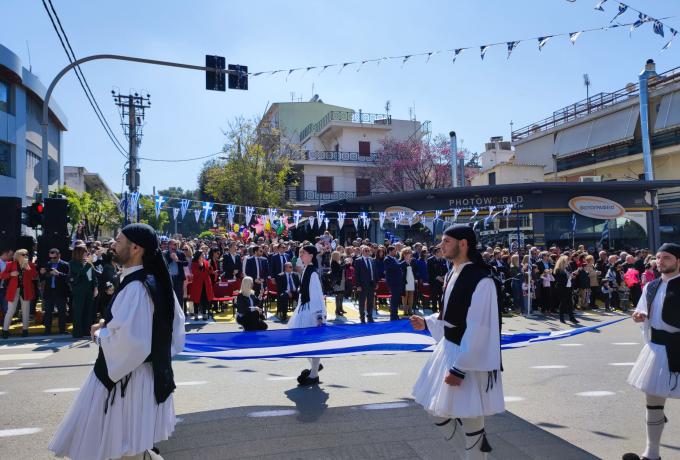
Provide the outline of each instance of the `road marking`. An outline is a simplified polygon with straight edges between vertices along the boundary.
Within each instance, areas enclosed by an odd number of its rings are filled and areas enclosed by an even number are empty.
[[[398,375],[397,373],[391,372],[373,372],[371,373],[367,373],[361,374],[361,376],[368,377],[390,376]]]
[[[0,437],[8,437],[25,435],[34,434],[42,431],[42,428],[33,427],[31,428],[24,428],[14,429],[0,430]]]
[[[40,363],[27,362],[23,362],[25,363],[20,363],[17,365],[22,366],[34,366],[39,364]]]
[[[2,391],[0,391],[0,396],[8,394],[6,392]]]
[[[526,398],[515,396],[505,396],[504,399],[505,402],[515,402],[524,401],[525,399]]]
[[[3,370],[1,371],[0,372],[0,376],[3,376],[8,375],[14,372],[14,370]]]
[[[0,355],[0,361],[12,361],[30,359],[43,359],[54,354],[51,352],[35,352],[33,353],[11,354]]]
[[[617,343],[613,343],[613,345],[625,346],[630,345],[640,345],[640,343],[636,342],[621,342]]]
[[[392,409],[408,407],[411,405],[405,402],[395,402],[393,403],[383,403],[371,404],[360,406],[361,409],[368,410],[377,410]]]
[[[576,343],[568,343],[564,344],[560,344],[560,346],[565,347],[577,347],[582,346],[582,344]]]
[[[44,393],[62,393],[79,391],[81,389],[77,387],[68,387],[66,388],[55,388],[43,390]]]
[[[611,396],[616,394],[614,392],[606,391],[588,391],[584,392],[576,393],[577,396],[590,397],[596,397]]]
[[[206,384],[209,382],[205,381],[188,381],[186,382],[176,382],[176,386],[193,386]]]
[[[633,366],[637,363],[633,362],[622,362],[620,363],[610,363],[607,365],[614,366]]]
[[[283,381],[294,380],[297,378],[295,377],[290,377],[284,376],[282,377],[270,377],[266,379],[269,381]]]
[[[252,412],[247,414],[247,416],[252,417],[269,417],[284,416],[297,415],[299,411],[295,410],[290,409],[286,410],[280,410],[260,411]]]
[[[175,421],[177,425],[178,424],[179,424],[183,422],[183,418],[179,417],[176,417]]]
[[[563,365],[540,365],[538,366],[531,366],[532,369],[561,369],[566,368],[569,366]]]

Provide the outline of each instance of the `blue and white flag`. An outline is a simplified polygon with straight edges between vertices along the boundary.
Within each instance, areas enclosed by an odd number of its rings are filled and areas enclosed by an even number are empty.
[[[479,213],[479,209],[476,207],[471,210],[472,214],[470,218],[470,220],[474,219],[477,215]]]
[[[247,227],[249,226],[252,219],[253,214],[255,210],[255,208],[250,206],[246,206],[245,209],[245,226]]]
[[[490,45],[483,45],[481,46],[480,47],[480,56],[482,60],[484,59],[485,55],[486,52],[489,46]]]
[[[155,195],[154,200],[154,207],[156,218],[158,218],[163,204],[166,200],[164,196],[159,195]]]
[[[600,244],[601,248],[603,246],[604,242],[609,240],[609,220],[605,221],[601,235]]]
[[[213,226],[215,225],[218,213],[217,211],[211,211],[211,218]]]
[[[507,59],[509,59],[513,50],[515,49],[520,42],[518,41],[510,41],[512,42],[507,42]]]
[[[573,32],[569,33],[569,39],[573,46],[575,43],[575,42],[579,37],[582,33],[582,31],[576,31],[578,32]]]
[[[187,211],[190,205],[190,200],[188,199],[181,199],[180,204],[181,218],[184,219]]]
[[[607,0],[600,0],[594,8],[596,10],[604,12],[605,11],[603,7],[604,3],[606,3]]]
[[[180,209],[178,208],[172,208],[173,210],[173,220],[175,220],[176,222]]]
[[[452,60],[452,64],[455,63],[456,60],[458,56],[464,49],[465,48],[459,48],[454,50],[454,54]]]
[[[436,344],[427,331],[413,331],[409,320],[401,320],[351,325],[329,325],[318,327],[249,332],[215,333],[191,333],[186,335],[185,347],[182,355],[186,356],[232,360],[273,358],[329,357],[375,354],[392,354],[411,351],[422,352],[432,352]],[[591,326],[554,332],[531,332],[508,334],[501,334],[501,349],[513,349],[529,346],[535,343],[563,339],[611,325],[629,318],[626,317]]]
[[[575,233],[576,229],[576,222],[577,224],[576,218],[576,214],[572,213],[572,233]]]
[[[455,211],[454,212],[453,219],[452,223],[455,223],[459,215],[462,211],[462,209],[457,208],[453,210]]]
[[[618,10],[617,14],[614,16],[610,22],[610,23],[617,19],[618,17],[627,11],[628,7],[628,6],[622,3],[619,3]]]
[[[540,52],[542,49],[545,45],[552,37],[553,36],[547,36],[543,37],[539,37],[538,40],[538,46]]]
[[[205,223],[209,214],[212,209],[213,205],[213,203],[206,201],[207,202],[203,202],[202,209],[203,207],[204,213],[203,222]]]
[[[352,221],[354,226],[357,231],[359,230],[359,219],[357,216],[356,218],[352,218]]]
[[[379,220],[379,224],[381,229],[385,228],[384,227],[384,223],[386,219],[386,212],[379,212],[378,214]]]
[[[337,213],[337,217],[338,229],[340,229],[341,230],[345,222],[346,214],[346,212],[339,212]]]
[[[655,33],[663,37],[664,37],[664,29],[663,25],[660,21],[656,20],[655,20],[653,24],[653,29],[654,33]]]
[[[297,228],[301,219],[302,215],[302,212],[298,210],[295,210],[293,214],[294,222],[295,227]]]
[[[199,223],[200,217],[202,211],[199,209],[195,209],[194,212],[195,217],[196,221],[196,223]]]
[[[231,204],[227,204],[227,218],[231,228],[232,226],[233,228],[236,209],[236,205]]]

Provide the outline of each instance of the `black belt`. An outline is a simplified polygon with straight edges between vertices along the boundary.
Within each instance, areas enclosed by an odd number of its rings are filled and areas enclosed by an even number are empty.
[[[652,343],[665,346],[668,360],[669,371],[672,373],[676,373],[680,372],[680,332],[676,333],[672,333],[662,330],[651,328],[651,341]]]

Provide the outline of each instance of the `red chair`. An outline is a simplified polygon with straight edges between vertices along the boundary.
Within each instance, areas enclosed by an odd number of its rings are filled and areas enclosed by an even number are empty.
[[[273,301],[277,298],[278,294],[278,290],[275,278],[269,278],[267,282],[266,298],[264,299],[264,303],[267,304]]]
[[[375,292],[375,296],[377,300],[385,299],[389,300],[391,297],[391,293],[388,285],[385,280],[386,279],[381,279],[378,283]]]
[[[426,283],[421,280],[420,279],[418,289],[419,287],[419,294],[423,301],[422,303],[423,309],[426,305],[429,306],[430,304],[431,292],[429,283]]]
[[[220,305],[220,312],[224,311],[224,304],[226,303],[233,302],[235,298],[233,289],[234,281],[218,281],[213,284],[214,301]]]

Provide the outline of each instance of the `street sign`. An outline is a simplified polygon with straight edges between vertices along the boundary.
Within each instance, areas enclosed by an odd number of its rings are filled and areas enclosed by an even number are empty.
[[[233,89],[248,90],[248,66],[229,64],[228,69],[230,71],[234,71],[237,73],[230,73],[228,77],[228,88]]]
[[[225,91],[225,74],[221,72],[211,71],[206,71],[206,90]],[[206,67],[217,69],[225,70],[226,61],[224,57],[212,55],[206,55]]]

